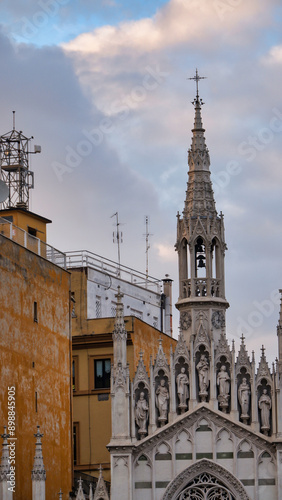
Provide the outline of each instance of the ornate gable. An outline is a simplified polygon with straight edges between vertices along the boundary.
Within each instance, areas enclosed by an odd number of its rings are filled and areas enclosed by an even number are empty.
[[[140,383],[144,384],[144,386],[149,392],[150,388],[150,384],[148,375],[144,363],[142,350],[140,353],[140,357],[137,368],[133,383],[133,393],[137,389]]]
[[[262,353],[257,372],[256,377],[256,387],[257,387],[261,384],[262,380],[262,379],[266,379],[267,381],[271,386],[272,383],[272,379],[271,374],[265,355],[265,349],[263,345],[262,347]]]
[[[215,365],[219,361],[222,356],[225,356],[227,361],[230,363],[231,363],[231,351],[225,334],[221,333],[221,335],[217,346],[215,352]]]
[[[247,350],[244,341],[244,337],[242,334],[240,348],[236,362],[236,375],[238,375],[243,367],[250,375],[251,371],[251,364]]]
[[[189,363],[190,358],[189,353],[182,331],[180,331],[177,344],[174,355],[174,364],[176,365],[179,361],[180,358],[184,358],[184,359],[188,366],[189,366],[190,362]]]
[[[204,316],[202,312],[200,312],[199,317],[199,324],[195,339],[194,346],[194,351],[195,353],[200,346],[200,345],[204,345],[205,346],[207,351],[210,352],[210,339],[206,330],[204,326],[203,321]]]
[[[160,373],[158,372],[162,370],[167,377],[169,378],[170,374],[169,370],[169,366],[164,353],[162,345],[162,339],[159,339],[159,346],[156,358],[154,365],[154,377],[155,377]]]

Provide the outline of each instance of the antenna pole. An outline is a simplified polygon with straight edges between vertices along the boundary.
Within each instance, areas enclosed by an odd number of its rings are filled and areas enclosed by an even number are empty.
[[[120,243],[122,243],[122,233],[120,233],[119,228],[120,222],[119,224],[118,216],[118,212],[117,212],[110,217],[116,217],[116,233],[113,234],[113,240],[114,244],[116,242],[118,246],[118,277],[120,277]]]
[[[149,251],[150,247],[149,242],[149,232],[148,228],[149,222],[149,217],[147,216],[145,216],[146,234],[146,280],[148,280],[148,276],[149,262]]]
[[[149,232],[149,216],[145,216],[145,222],[146,232],[144,236],[146,237],[146,252],[145,250],[146,256],[146,289],[147,287],[147,283],[149,275],[149,248],[150,250],[149,236],[151,236],[151,234]]]
[[[15,111],[13,111],[13,130],[15,130]]]

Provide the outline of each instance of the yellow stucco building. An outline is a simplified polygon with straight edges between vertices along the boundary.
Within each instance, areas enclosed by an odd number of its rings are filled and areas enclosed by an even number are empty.
[[[42,439],[43,457],[46,474],[46,500],[54,500],[61,488],[64,493],[63,499],[67,499],[72,486],[72,434],[71,430],[72,394],[70,379],[71,355],[70,311],[70,273],[62,267],[65,256],[46,244],[46,224],[51,221],[21,208],[12,208],[0,211],[0,360],[1,380],[0,403],[0,423],[1,427],[8,424],[8,408],[10,388],[14,388],[15,432],[11,434],[12,428],[8,429],[15,445],[15,487],[14,500],[26,500],[32,498],[32,485],[31,474],[34,466],[35,444],[35,435],[38,424],[43,435]]]
[[[71,288],[73,301],[72,312],[72,347],[73,362],[72,369],[73,403],[74,449],[74,470],[77,476],[81,474],[98,477],[100,464],[102,465],[104,479],[110,482],[110,455],[106,447],[111,438],[111,402],[110,387],[111,365],[113,361],[113,343],[112,334],[114,329],[115,313],[112,308],[112,317],[91,317],[91,301],[94,300],[96,305],[96,315],[99,315],[101,305],[97,299],[97,295],[93,298],[89,284],[89,276],[92,277],[91,268],[86,265],[71,269]],[[162,332],[142,319],[132,315],[126,315],[125,320],[127,335],[127,356],[131,379],[133,378],[137,367],[141,349],[145,366],[149,371],[150,357],[154,360],[157,354],[160,337],[165,352],[169,357],[170,347],[175,345],[176,341],[168,334]],[[127,312],[130,308],[129,295],[145,293],[141,286],[136,286],[134,291],[128,289],[129,283],[120,278],[112,283],[114,287],[118,283],[122,291],[127,290],[129,296],[124,297]],[[146,303],[146,295],[144,295],[139,309],[149,307]],[[104,300],[110,303],[109,289]],[[146,311],[146,318],[150,318],[150,313]],[[150,296],[149,300],[154,301],[155,297]],[[102,283],[101,278],[95,282]]]

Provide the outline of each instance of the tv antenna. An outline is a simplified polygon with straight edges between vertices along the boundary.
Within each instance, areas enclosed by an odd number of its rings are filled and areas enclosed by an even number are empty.
[[[151,236],[153,235],[149,233],[149,216],[146,215],[145,218],[145,222],[146,232],[144,235],[146,238],[146,252],[145,250],[146,256],[146,285],[147,283],[147,282],[149,274],[149,251],[150,247],[149,240],[149,236]]]
[[[120,232],[119,228],[120,224],[118,218],[118,211],[111,216],[111,218],[116,217],[116,224],[115,222],[116,227],[116,231],[113,232],[113,243],[117,243],[118,247],[118,277],[120,277],[120,244],[123,243],[123,236],[122,232]]]
[[[0,178],[3,183],[0,183],[0,191],[6,193],[7,191],[4,185],[5,184],[8,190],[7,196],[3,199],[0,194],[0,201],[3,209],[17,207],[25,210],[29,210],[29,190],[34,188],[34,173],[29,170],[29,166],[30,154],[41,153],[41,147],[35,144],[33,152],[29,150],[29,144],[33,136],[29,138],[23,135],[22,131],[18,132],[15,128],[15,111],[13,111],[13,129],[9,132],[0,136]]]

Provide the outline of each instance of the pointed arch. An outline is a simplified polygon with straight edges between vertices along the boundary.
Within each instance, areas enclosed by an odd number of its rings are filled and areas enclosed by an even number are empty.
[[[236,454],[238,458],[238,454],[243,453],[248,453],[252,452],[254,457],[254,451],[252,443],[247,439],[245,438],[239,442],[237,446],[236,453]],[[244,447],[244,445],[247,445],[248,447],[248,451],[247,449],[243,449]]]
[[[159,454],[161,455],[165,454],[169,454],[172,455],[172,451],[171,446],[167,441],[162,440],[161,442],[157,444],[155,451],[155,455]],[[166,451],[165,452],[161,450],[162,447],[166,447]]]
[[[214,426],[212,422],[206,417],[200,416],[196,423],[195,428],[195,430],[196,432],[202,428],[207,428],[211,431],[215,430],[214,429]]]
[[[152,467],[152,461],[150,457],[147,453],[143,452],[142,452],[138,455],[139,456],[135,458],[134,463],[135,467],[140,466],[140,462],[146,462],[146,465],[149,465],[147,466]]]
[[[191,483],[202,475],[209,476],[214,479],[214,483],[218,484],[228,491],[234,500],[250,500],[241,482],[230,472],[222,466],[207,459],[203,459],[198,461],[180,473],[175,479],[171,481],[167,487],[162,500],[178,500],[179,496],[183,490],[191,484]]]
[[[181,428],[177,434],[176,433],[175,439],[175,443],[176,443],[181,439],[180,436],[184,434],[185,434],[188,442],[189,440],[192,444],[192,438],[191,434],[187,429],[183,428],[182,429]]]
[[[234,441],[232,435],[232,433],[225,427],[222,428],[217,432],[215,441],[217,442],[221,440],[222,438],[221,439],[221,434],[225,431],[228,435],[228,440],[229,440],[233,443]]]

